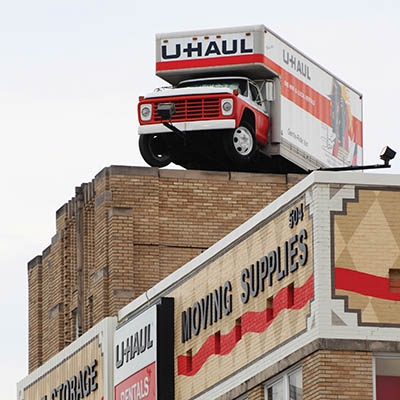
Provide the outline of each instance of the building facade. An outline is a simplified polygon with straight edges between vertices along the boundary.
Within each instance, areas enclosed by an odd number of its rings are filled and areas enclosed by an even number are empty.
[[[108,317],[96,325],[25,378],[18,384],[17,399],[54,400],[71,400],[86,399],[97,400],[112,399],[113,393],[113,376],[112,372],[113,356],[113,339],[116,323],[116,317]]]
[[[42,255],[35,257],[28,265],[29,303],[29,371],[33,371],[105,317],[115,315],[121,308],[175,270],[202,252],[286,191],[304,177],[299,175],[279,175],[167,170],[148,168],[112,166],[102,170],[93,180],[76,188],[76,195],[56,212],[56,233]]]
[[[400,199],[400,188],[397,176],[360,174],[315,172],[209,249],[175,272],[119,312],[119,324],[135,320],[136,316],[166,297],[174,300],[174,358],[175,364],[174,399],[227,399],[272,400],[360,399],[393,400],[398,398],[400,391],[400,305],[399,275],[400,235],[397,218],[397,205]]]
[[[400,235],[397,206],[400,200],[399,176],[342,172],[313,172],[250,218],[120,309],[116,317],[114,335],[108,335],[112,348],[112,367],[108,371],[108,385],[112,390],[101,394],[105,400],[173,400],[199,399],[276,400],[391,400],[398,399],[400,391]],[[37,399],[29,391],[35,371],[18,385],[19,400]],[[75,354],[67,348],[63,352],[63,359]],[[88,400],[100,398],[98,392],[87,396]]]

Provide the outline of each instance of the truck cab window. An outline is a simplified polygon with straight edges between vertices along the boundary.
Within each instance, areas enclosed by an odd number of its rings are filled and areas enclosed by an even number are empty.
[[[177,88],[196,87],[209,87],[222,88],[226,87],[232,90],[239,90],[239,93],[247,97],[249,92],[248,87],[248,81],[244,79],[206,79],[202,80],[200,79],[198,80],[191,80],[180,82],[177,86]]]
[[[248,95],[248,84],[247,80],[240,80],[239,83],[239,93],[247,97]]]
[[[258,89],[254,84],[250,83],[250,87],[251,95],[252,100],[260,106],[262,106],[262,101],[260,93]]]

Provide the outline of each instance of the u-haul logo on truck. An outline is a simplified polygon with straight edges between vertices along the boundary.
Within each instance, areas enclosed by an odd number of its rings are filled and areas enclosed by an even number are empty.
[[[221,56],[229,56],[253,53],[254,51],[253,36],[251,35],[242,37],[242,38],[232,35],[224,35],[224,36],[209,37],[183,38],[162,40],[161,45],[161,61],[214,57]]]

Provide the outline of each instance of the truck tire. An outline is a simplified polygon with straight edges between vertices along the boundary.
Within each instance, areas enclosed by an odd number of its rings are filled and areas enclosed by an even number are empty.
[[[171,161],[171,157],[168,150],[167,142],[163,134],[144,134],[139,136],[139,146],[140,152],[143,158],[150,166],[155,167],[161,168],[169,165]]]
[[[235,163],[244,164],[248,163],[254,159],[256,152],[257,148],[254,131],[253,127],[247,122],[242,122],[239,127],[228,133],[223,136],[223,144],[225,152],[229,159]]]

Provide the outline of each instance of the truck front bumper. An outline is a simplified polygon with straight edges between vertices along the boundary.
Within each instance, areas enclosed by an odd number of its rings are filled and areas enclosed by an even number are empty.
[[[233,129],[236,127],[236,123],[234,119],[224,119],[220,120],[193,121],[186,122],[182,122],[172,123],[172,125],[182,132],[199,131],[209,131],[220,130]],[[151,124],[147,125],[139,125],[138,132],[140,135],[145,134],[172,133],[172,131],[168,128],[162,124]]]

